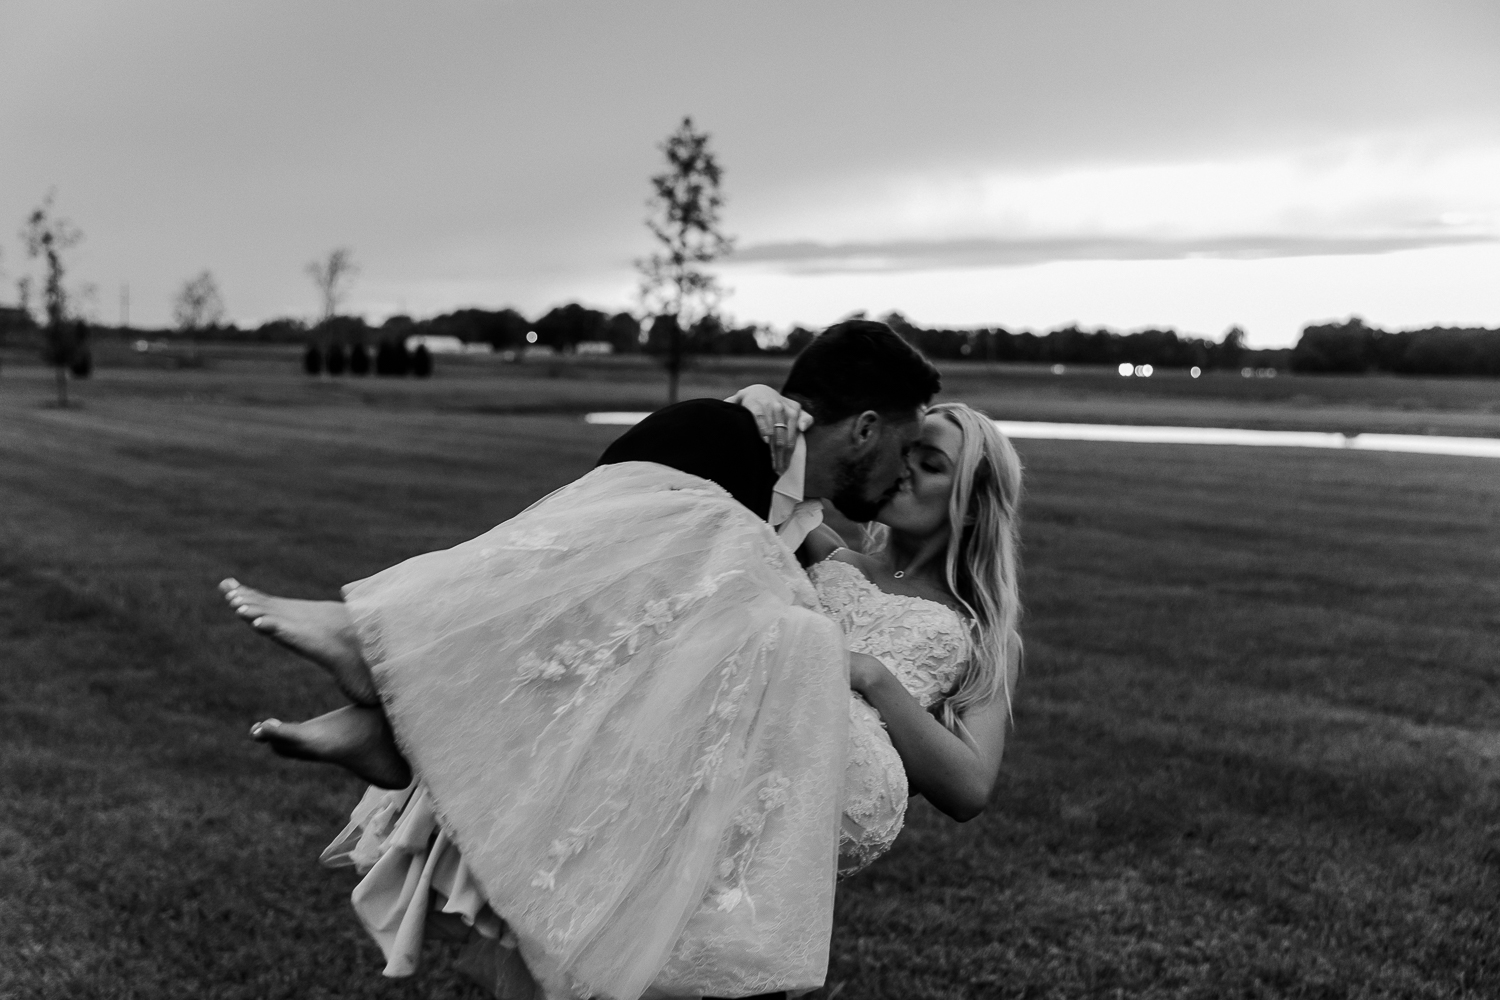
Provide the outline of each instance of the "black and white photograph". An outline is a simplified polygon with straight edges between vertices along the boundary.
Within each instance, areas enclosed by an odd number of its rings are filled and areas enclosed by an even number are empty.
[[[0,0],[0,1000],[1281,1000],[1493,1000],[1500,995],[1500,5],[1491,0],[739,0],[264,0]]]

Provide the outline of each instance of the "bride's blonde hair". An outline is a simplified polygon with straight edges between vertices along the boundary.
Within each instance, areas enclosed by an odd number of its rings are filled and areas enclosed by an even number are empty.
[[[940,719],[946,727],[957,733],[964,713],[1003,698],[1009,715],[1015,664],[1019,665],[1022,647],[1018,627],[1021,610],[1018,585],[1019,513],[1023,469],[1013,446],[989,418],[963,403],[944,403],[932,406],[925,412],[952,421],[961,431],[962,442],[957,457],[949,508],[950,535],[945,558],[945,578],[949,589],[966,610],[973,624],[971,655],[957,686],[940,704]],[[889,531],[880,525],[869,539],[876,547],[884,548]]]

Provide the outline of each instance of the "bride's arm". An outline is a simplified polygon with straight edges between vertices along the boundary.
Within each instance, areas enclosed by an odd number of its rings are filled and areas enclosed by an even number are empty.
[[[807,536],[803,543],[803,551],[806,555],[806,563],[809,567],[828,558],[836,551],[847,546],[844,538],[825,523],[813,529]]]
[[[761,384],[754,384],[741,389],[725,401],[745,407],[755,418],[760,434],[772,451],[773,467],[778,474],[785,472],[801,433],[811,426],[814,418],[796,401],[783,396],[771,387]]]
[[[984,811],[998,776],[1007,728],[1007,711],[1002,700],[965,713],[961,720],[964,737],[951,732],[923,708],[878,659],[864,654],[850,652],[851,685],[879,712],[905,768],[910,790],[927,798],[938,810],[963,823]]]

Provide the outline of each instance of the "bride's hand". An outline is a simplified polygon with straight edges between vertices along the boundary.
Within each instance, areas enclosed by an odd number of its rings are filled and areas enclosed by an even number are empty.
[[[801,433],[812,425],[813,417],[796,402],[783,396],[770,387],[762,384],[754,384],[742,389],[726,400],[747,408],[754,417],[761,435],[771,449],[773,466],[778,475],[786,471]]]

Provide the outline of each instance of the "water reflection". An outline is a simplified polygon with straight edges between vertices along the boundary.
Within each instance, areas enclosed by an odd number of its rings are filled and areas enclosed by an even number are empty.
[[[1251,429],[1064,423],[997,420],[996,425],[1008,436],[1019,439],[1070,440],[1133,443],[1218,445],[1340,449],[1500,458],[1500,439],[1490,438],[1370,433],[1351,435],[1333,432],[1255,430]],[[588,413],[584,419],[588,424],[632,426],[646,416],[646,412],[614,411]]]

